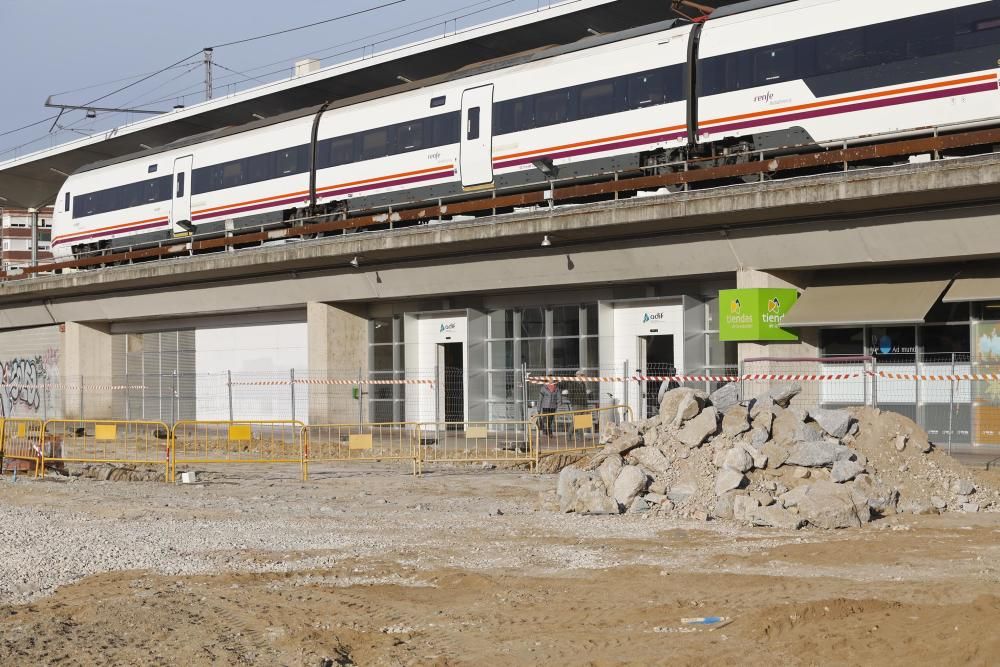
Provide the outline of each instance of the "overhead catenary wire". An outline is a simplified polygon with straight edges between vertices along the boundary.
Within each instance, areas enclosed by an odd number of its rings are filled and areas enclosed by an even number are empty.
[[[389,41],[412,36],[433,28],[438,20],[447,17],[448,22],[486,12],[519,0],[481,0],[404,25],[400,25],[318,50],[284,58],[245,69],[239,72],[226,67],[222,68],[245,78],[267,84],[275,83],[271,81],[265,81],[263,78],[288,72],[288,66],[284,65],[299,58],[317,56],[328,54],[327,57],[334,58],[356,52],[360,47],[355,47],[330,54],[327,52],[350,45],[365,42],[373,38],[391,34],[417,25],[426,24],[419,28],[413,29],[388,37],[381,41]],[[146,102],[146,104],[154,104],[197,93],[202,87],[202,83],[196,83],[158,99]],[[256,76],[250,74],[279,64],[283,65],[280,69],[275,69]],[[456,16],[449,16],[485,4],[490,5],[481,9]],[[217,78],[217,83],[231,80],[235,77],[231,75]]]
[[[333,22],[354,17],[403,3],[409,0],[393,0],[376,6],[375,6],[304,25],[256,36],[215,45],[206,48],[218,49],[276,36]]]
[[[345,45],[388,34],[414,25],[427,24],[420,28],[390,36],[381,41],[388,42],[416,34],[434,27],[434,21],[447,17],[446,22],[456,21],[512,4],[519,0],[481,0],[401,26],[377,32],[361,38],[329,47],[306,55],[320,54]],[[363,14],[406,2],[406,0],[395,0],[389,2],[342,15],[292,28],[216,45],[208,48],[222,48],[288,33]],[[199,66],[202,51],[198,51],[174,63],[142,77],[138,80],[128,84],[88,102],[81,106],[92,104],[134,87],[168,70],[183,67],[192,59],[199,58],[199,62],[180,75],[188,74]],[[286,67],[254,77],[249,73],[292,58],[287,58],[241,72],[225,67],[221,68],[232,73],[219,79],[224,81],[233,79],[237,76],[267,85],[274,85],[282,83],[274,81],[266,82],[261,78],[288,71]],[[201,85],[195,84],[143,104],[150,105],[173,99],[179,101],[191,94]],[[0,133],[0,137],[12,134],[53,121],[59,116],[55,115]],[[46,137],[40,137],[1,151],[5,153],[18,150]],[[166,86],[169,82],[181,77],[174,78],[134,99],[139,99]],[[485,23],[481,28],[508,20],[513,17],[504,17]],[[412,45],[406,44],[386,50],[383,55],[387,55]],[[461,12],[486,4],[490,5],[454,17],[455,12]],[[330,56],[334,57],[357,51],[356,47]],[[104,84],[96,84],[76,90],[90,89]],[[135,77],[124,77],[113,82],[127,81]],[[565,4],[573,4],[582,0],[568,0]],[[426,41],[436,41],[443,37],[437,36]],[[93,126],[98,121],[93,121],[86,126]]]
[[[388,2],[327,19],[283,30],[233,41],[212,46],[207,48],[221,48],[254,41],[313,27],[361,15],[391,6],[401,4],[409,0],[393,0]],[[182,65],[193,58],[201,56],[204,50],[200,50],[167,66],[142,77],[138,80],[78,106],[84,107],[94,104],[142,83],[166,71]],[[55,114],[44,119],[10,130],[0,132],[0,136],[7,136],[57,119],[61,115]]]

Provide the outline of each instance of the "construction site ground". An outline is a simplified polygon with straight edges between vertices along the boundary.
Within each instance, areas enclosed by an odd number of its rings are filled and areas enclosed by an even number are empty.
[[[211,470],[195,484],[56,478],[0,480],[0,664],[297,665],[633,664],[637,665],[774,664],[995,665],[1000,647],[1000,513],[890,516],[860,529],[786,531],[664,517],[563,515],[540,508],[539,494],[555,487],[555,477],[519,471],[439,467],[416,479],[395,466],[312,467],[310,482],[301,482],[296,468],[246,466]],[[683,623],[682,618],[725,616],[731,621],[713,630]]]

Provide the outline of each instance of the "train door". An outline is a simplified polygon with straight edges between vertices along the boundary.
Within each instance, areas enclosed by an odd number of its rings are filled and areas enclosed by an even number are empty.
[[[464,91],[462,99],[462,116],[463,122],[461,138],[460,164],[462,184],[465,188],[493,184],[492,145],[492,118],[494,85],[490,84]]]
[[[191,220],[191,175],[193,163],[193,156],[176,157],[174,165],[173,190],[171,217],[172,230],[175,236],[192,234],[194,227]]]

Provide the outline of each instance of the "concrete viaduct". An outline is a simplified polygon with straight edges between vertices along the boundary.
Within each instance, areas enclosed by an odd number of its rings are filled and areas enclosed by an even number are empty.
[[[733,287],[793,286],[802,289],[835,276],[847,282],[870,282],[918,273],[948,279],[970,267],[982,267],[1000,255],[1000,155],[986,155],[649,196],[424,225],[386,232],[357,233],[221,253],[11,281],[0,284],[0,330],[18,330],[55,324],[65,325],[61,369],[65,376],[109,376],[112,323],[299,309],[306,311],[310,370],[368,366],[368,309],[381,302],[417,301],[444,309],[457,307],[478,294],[538,290],[587,290],[609,285],[718,280]],[[796,344],[740,344],[740,357],[766,355],[789,356],[816,352],[815,337],[805,330]],[[539,245],[546,234],[553,245]]]

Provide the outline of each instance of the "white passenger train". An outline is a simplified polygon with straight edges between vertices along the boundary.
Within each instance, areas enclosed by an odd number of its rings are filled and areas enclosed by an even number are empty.
[[[933,126],[973,127],[999,123],[998,76],[1000,61],[1000,0],[915,0],[875,3],[865,0],[752,0],[718,10],[704,23],[669,22],[585,40],[387,91],[224,130],[81,169],[66,180],[55,206],[52,247],[57,260],[101,249],[156,242],[194,232],[200,234],[286,221],[305,212],[348,212],[543,181],[542,170],[561,179],[651,167],[686,156],[740,149],[768,152],[862,141],[867,135],[902,136],[924,133]]]

